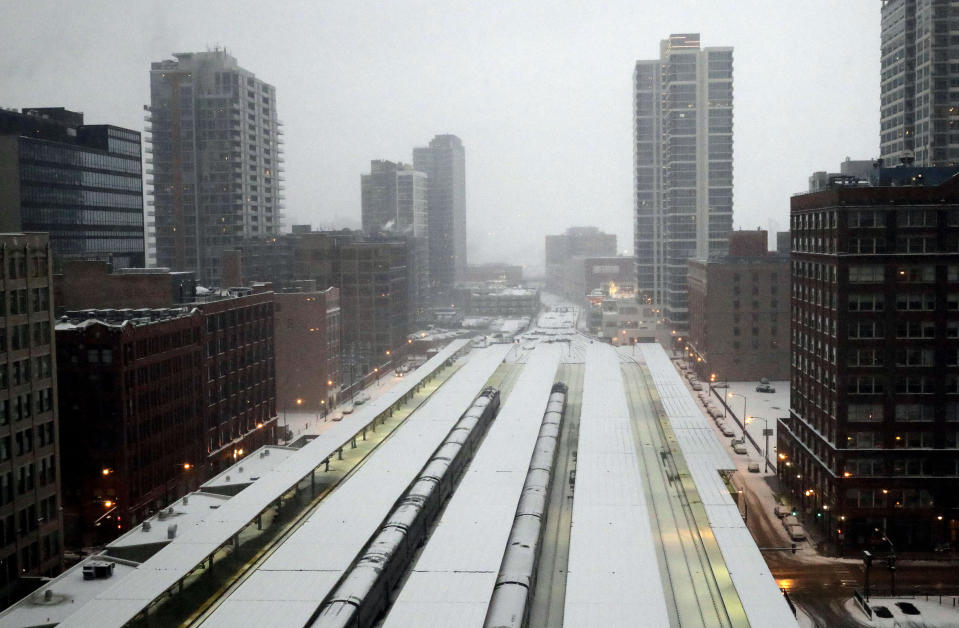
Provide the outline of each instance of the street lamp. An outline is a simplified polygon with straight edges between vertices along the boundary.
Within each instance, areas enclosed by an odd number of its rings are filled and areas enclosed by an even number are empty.
[[[767,472],[769,471],[768,450],[769,438],[772,434],[772,430],[768,426],[768,420],[762,417],[750,416],[745,418],[745,422],[748,424],[752,420],[762,420],[764,425],[763,434],[765,438],[764,450],[763,454],[764,460],[764,467]]]
[[[745,421],[747,402],[746,395],[737,393],[729,392],[728,395],[729,398],[736,397],[742,397],[744,405],[743,410],[743,416]],[[742,439],[745,443],[745,424],[742,422],[730,411],[730,413],[737,421],[740,425],[742,429],[743,433]]]

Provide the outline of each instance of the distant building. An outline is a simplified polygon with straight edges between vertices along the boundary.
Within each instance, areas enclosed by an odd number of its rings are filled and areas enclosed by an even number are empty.
[[[151,102],[149,108],[155,176],[153,181],[157,264],[175,271],[195,271],[200,284],[209,287],[222,286],[222,254],[250,238],[272,237],[280,232],[282,220],[282,133],[277,116],[275,88],[239,66],[236,59],[221,49],[204,52],[174,54],[175,59],[152,63],[150,72]]]
[[[790,254],[791,250],[791,234],[788,230],[784,232],[777,232],[776,237],[777,247],[776,251],[781,254]]]
[[[855,547],[881,541],[880,531],[900,549],[925,549],[959,540],[959,499],[954,485],[959,474],[959,168],[881,168],[872,187],[839,187],[791,198],[792,268],[792,374],[789,418],[780,419],[777,430],[780,480],[811,522],[821,522],[825,537],[840,547]]]
[[[457,309],[467,315],[480,316],[511,317],[534,317],[540,309],[540,294],[538,290],[522,288],[506,288],[477,285],[475,286],[461,286],[456,288]]]
[[[840,173],[831,173],[824,171],[814,172],[809,178],[808,192],[820,191],[838,185],[869,185],[875,173],[877,166],[877,162],[873,160],[853,160],[848,157],[840,165]]]
[[[429,245],[431,293],[436,296],[438,305],[446,299],[441,295],[450,293],[455,282],[466,275],[467,257],[465,171],[465,150],[460,138],[454,135],[436,135],[426,147],[414,148],[413,153],[414,170],[428,174]]]
[[[140,133],[112,125],[84,125],[83,114],[59,108],[34,108],[18,113],[0,109],[0,232],[48,232],[56,262],[68,259],[109,261],[115,268],[143,267],[145,262],[144,221]]]
[[[707,382],[713,373],[721,381],[757,381],[763,377],[775,380],[788,379],[790,374],[790,255],[768,252],[768,234],[765,230],[731,232],[729,236],[728,255],[689,260],[689,302],[690,322],[685,343],[700,361],[695,362],[700,377]]]
[[[411,314],[415,320],[424,319],[431,299],[429,231],[427,204],[427,175],[405,164],[399,164],[383,160],[373,160],[371,164],[371,173],[361,175],[361,201],[363,230],[370,234],[388,234],[392,237],[409,239],[412,252],[410,294]]]
[[[489,263],[485,264],[468,266],[465,278],[466,282],[500,282],[507,286],[517,286],[523,282],[523,267],[518,265],[514,265],[502,263]]]
[[[0,357],[0,603],[6,605],[19,597],[18,580],[23,577],[53,576],[61,570],[63,557],[59,478],[63,469],[58,424],[56,363],[53,344],[52,253],[47,234],[2,233],[0,237]]]
[[[660,59],[637,61],[633,75],[635,244],[639,291],[650,301],[661,306],[665,317],[675,329],[685,329],[688,324],[687,260],[725,254],[728,234],[732,227],[733,199],[733,49],[729,47],[701,47],[699,34],[674,34],[660,44]]]
[[[908,165],[914,161],[916,166],[942,166],[959,165],[959,135],[956,131],[956,105],[959,101],[956,88],[959,77],[959,39],[955,35],[955,20],[959,12],[959,0],[884,0],[881,11],[881,73],[880,152],[887,166],[896,166],[901,158]]]
[[[138,309],[138,311],[96,310],[69,313],[56,325],[61,415],[68,418],[60,424],[61,439],[71,445],[63,449],[63,496],[66,545],[76,548],[106,543],[197,486],[205,478],[206,436],[204,421],[206,361],[202,359],[204,318],[197,310],[188,308]]]
[[[294,236],[294,276],[300,279],[315,280],[317,287],[332,286],[339,288],[344,383],[349,364],[353,366],[354,379],[378,366],[405,349],[407,335],[411,329],[412,312],[408,294],[411,277],[409,240],[385,236],[371,237],[344,229],[336,232],[309,232]]]
[[[336,403],[341,380],[340,365],[341,313],[338,288],[331,288],[321,291],[315,290],[315,283],[311,281],[302,291],[274,294],[276,304],[275,321],[277,404],[280,408],[295,408],[324,414]]]
[[[603,233],[597,227],[570,227],[562,235],[547,235],[545,241],[546,289],[559,294],[564,293],[567,275],[580,274],[583,268],[582,259],[577,261],[573,258],[600,257],[616,257],[616,235]]]
[[[108,263],[92,261],[68,261],[61,265],[61,273],[54,275],[55,303],[57,311],[111,308],[117,309],[164,308],[192,302],[196,299],[194,272],[171,272],[167,269],[159,268],[112,269]]]

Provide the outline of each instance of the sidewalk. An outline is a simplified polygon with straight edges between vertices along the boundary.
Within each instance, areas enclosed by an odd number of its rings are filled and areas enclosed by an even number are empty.
[[[283,445],[295,441],[305,435],[320,435],[335,424],[331,417],[338,412],[343,414],[343,422],[351,420],[355,413],[343,413],[344,408],[354,404],[348,396],[338,405],[329,410],[325,417],[323,412],[288,411],[279,413],[278,423],[280,426],[289,425],[291,432],[291,437],[289,441],[280,440],[278,444]],[[392,371],[381,375],[378,381],[365,388],[362,392],[369,395],[368,403],[384,394],[401,382],[404,378],[394,375]],[[364,405],[357,405],[355,409],[360,410]]]

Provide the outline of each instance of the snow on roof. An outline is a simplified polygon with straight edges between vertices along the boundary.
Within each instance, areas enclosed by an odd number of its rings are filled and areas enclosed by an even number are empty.
[[[725,562],[751,625],[758,626],[797,626],[796,622],[760,552],[719,474],[720,469],[736,469],[734,465],[716,437],[706,418],[696,405],[664,349],[657,343],[644,343],[639,346],[664,407],[704,506],[713,532],[722,552]]]
[[[658,626],[670,624],[652,536],[651,525],[632,433],[629,410],[618,356],[609,345],[595,343],[587,347],[577,460],[576,489],[573,510],[564,616],[564,627],[586,626],[633,627],[641,616],[643,625]]]
[[[356,426],[362,426],[410,392],[420,381],[469,344],[466,340],[453,341],[388,393],[372,401],[356,414],[366,415],[366,420],[338,424],[291,455],[271,472],[241,491],[209,515],[202,525],[192,527],[151,557],[120,583],[105,590],[80,608],[63,622],[63,626],[83,626],[96,625],[100,628],[124,625],[154,600],[161,596],[283,494],[331,455],[356,432]]]
[[[264,581],[273,583],[281,578],[275,572],[316,576],[311,613],[319,605],[370,538],[394,504],[478,393],[499,365],[510,347],[505,344],[475,351],[470,360],[448,380],[419,408],[343,483],[324,499],[312,514],[256,571],[273,573],[255,580],[248,579],[216,609],[203,626],[233,626],[241,607],[255,616],[269,611],[251,608],[257,595],[268,598],[257,601],[262,607],[274,609],[269,623],[275,625],[292,625],[304,622],[301,605],[284,605],[276,602],[292,600],[290,592],[282,588],[273,588],[265,595],[258,593]],[[290,612],[289,616],[277,617],[276,612]],[[320,573],[330,574],[331,578],[316,575]]]
[[[466,473],[461,480],[384,623],[385,628],[436,623],[434,614],[438,608],[478,618],[478,622],[466,623],[461,620],[449,625],[481,625],[491,597],[541,424],[560,359],[559,346],[541,346],[534,351],[502,406]],[[446,596],[452,586],[457,592],[470,588],[468,597],[462,597],[452,606]],[[436,586],[438,578],[447,583],[441,587]]]
[[[78,608],[134,571],[137,563],[96,555],[87,558],[43,586],[36,591],[0,613],[0,626],[44,626],[59,624]],[[83,579],[83,566],[96,562],[113,563],[112,574],[109,578]]]
[[[297,450],[294,448],[268,445],[258,449],[201,485],[200,489],[209,488],[218,488],[252,483],[278,466]]]
[[[203,520],[226,502],[229,497],[201,492],[195,492],[181,498],[110,543],[107,547],[107,552],[112,548],[129,547],[159,543],[166,543],[181,535],[194,526],[202,525]],[[171,539],[171,525],[173,530]]]

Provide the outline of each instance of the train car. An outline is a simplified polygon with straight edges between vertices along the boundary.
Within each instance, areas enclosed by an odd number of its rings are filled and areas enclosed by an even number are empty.
[[[522,628],[528,624],[530,594],[535,586],[536,573],[545,522],[553,469],[559,442],[560,427],[564,416],[568,390],[565,384],[558,383],[553,386],[543,418],[504,554],[484,623],[484,628]]]
[[[430,526],[454,488],[483,433],[499,410],[499,390],[487,386],[463,414],[408,488],[396,503],[355,563],[348,569],[334,590],[311,618],[307,625],[328,628],[356,628],[372,626],[389,605],[390,594],[408,569],[415,550],[425,542]]]

